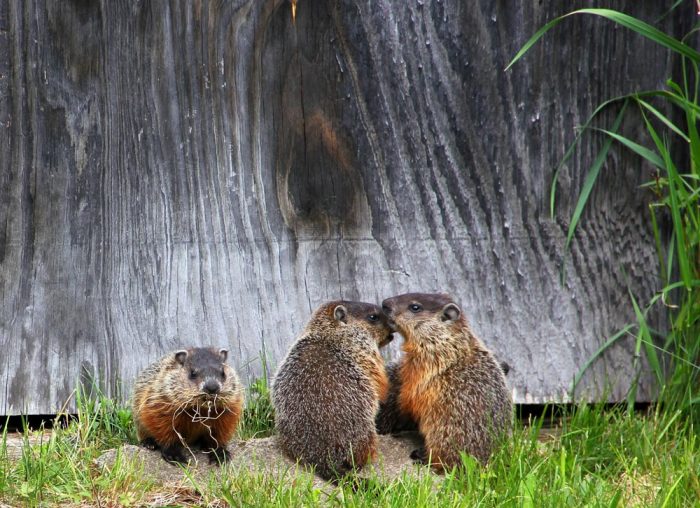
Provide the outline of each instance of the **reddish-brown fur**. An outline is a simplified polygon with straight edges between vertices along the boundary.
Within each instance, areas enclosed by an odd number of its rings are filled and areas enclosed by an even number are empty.
[[[422,461],[429,458],[437,470],[460,465],[460,452],[469,453],[483,463],[487,462],[497,439],[509,431],[512,406],[502,369],[485,346],[471,331],[459,308],[448,295],[413,293],[390,298],[382,303],[391,325],[405,338],[402,347],[404,352],[399,369],[399,383],[398,404],[400,411],[416,421],[425,441],[425,450],[416,450]]]
[[[198,421],[185,411],[179,413],[168,403],[153,403],[143,407],[140,413],[140,420],[144,427],[148,428],[150,436],[163,446],[171,446],[183,440],[188,445],[196,444],[201,438],[210,438],[221,444],[228,443],[234,435],[242,412],[242,405],[225,408],[220,408],[220,413],[212,412],[212,417],[206,420],[206,424]]]
[[[178,362],[174,353],[163,358],[143,371],[136,382],[132,404],[138,439],[152,447],[160,447],[165,459],[179,462],[186,460],[182,452],[182,447],[198,444],[215,452],[212,458],[227,457],[225,446],[234,435],[243,410],[243,391],[235,371],[223,362],[225,358],[224,350],[194,348],[186,351],[185,358],[200,359],[198,363]],[[220,375],[219,393],[204,393],[201,379],[189,377],[190,370],[198,367],[201,372],[208,371],[207,380]],[[223,354],[222,358],[215,356]]]

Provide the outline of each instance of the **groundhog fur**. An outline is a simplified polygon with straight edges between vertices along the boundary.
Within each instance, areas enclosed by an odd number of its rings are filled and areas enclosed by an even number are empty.
[[[378,434],[395,434],[407,431],[416,431],[418,428],[417,422],[408,415],[402,412],[399,406],[399,395],[401,386],[399,374],[400,374],[401,358],[399,360],[386,364],[386,372],[389,383],[389,388],[387,397],[385,401],[380,403],[379,410],[375,419],[376,428]],[[498,364],[506,377],[510,370],[510,365],[504,361],[502,361]]]
[[[404,431],[413,431],[417,430],[417,423],[409,415],[402,412],[399,406],[399,396],[401,385],[399,375],[400,374],[401,360],[386,364],[386,373],[389,384],[388,394],[385,401],[381,402],[375,421],[376,429],[378,434],[385,434],[398,433]]]
[[[146,368],[137,378],[132,399],[133,416],[137,430],[137,436],[142,445],[152,449],[160,449],[162,455],[167,461],[183,463],[187,461],[185,446],[196,445],[211,452],[209,461],[216,462],[228,459],[229,455],[225,447],[235,433],[242,411],[244,399],[243,389],[234,369],[226,364],[227,353],[226,349],[204,348],[191,348],[171,353]]]
[[[314,312],[305,328],[290,349],[274,378],[272,392],[278,443],[283,452],[293,459],[315,467],[316,472],[325,479],[335,479],[354,468],[359,468],[375,457],[377,441],[374,420],[380,401],[386,397],[388,384],[379,348],[392,339],[391,330],[379,306],[362,302],[334,301],[322,305]]]
[[[382,308],[391,326],[403,336],[402,350],[404,354],[400,360],[398,406],[401,412],[416,421],[420,432],[425,439],[425,448],[413,452],[412,457],[424,462],[429,461],[438,470],[461,464],[460,451],[467,452],[482,463],[487,462],[498,439],[510,432],[512,420],[512,400],[506,384],[503,370],[491,353],[470,329],[459,307],[449,295],[410,293],[383,300]]]

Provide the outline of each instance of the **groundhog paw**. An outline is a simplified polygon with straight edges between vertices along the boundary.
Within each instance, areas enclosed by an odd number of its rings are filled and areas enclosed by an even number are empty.
[[[186,456],[182,447],[170,447],[161,449],[161,454],[164,459],[169,462],[182,464],[186,464],[188,462],[188,458]]]
[[[427,453],[425,447],[421,447],[413,450],[410,455],[410,459],[412,459],[414,463],[419,464],[427,464]]]
[[[209,462],[212,464],[223,464],[231,459],[231,454],[224,446],[219,448],[212,449],[209,453]]]
[[[143,439],[140,443],[140,445],[150,450],[155,450],[159,448],[158,444],[154,438],[150,437]]]

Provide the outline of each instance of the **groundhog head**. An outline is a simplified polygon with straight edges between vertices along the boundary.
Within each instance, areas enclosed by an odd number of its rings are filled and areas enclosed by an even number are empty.
[[[310,322],[311,326],[315,327],[322,323],[322,326],[335,330],[342,330],[347,327],[357,330],[361,330],[375,339],[378,347],[382,347],[392,340],[392,330],[389,325],[386,317],[378,306],[370,303],[347,301],[333,301],[322,305],[315,313]]]
[[[466,324],[460,308],[448,294],[409,293],[386,299],[382,303],[382,309],[388,319],[389,324],[393,330],[400,333],[404,339],[403,350],[408,351],[419,350],[428,352],[437,350],[444,346],[454,347],[454,336],[461,336],[461,330]]]
[[[235,372],[225,363],[228,353],[227,349],[203,348],[192,348],[185,350],[181,350],[174,353],[174,365],[178,369],[181,386],[177,386],[188,401],[215,400],[219,399],[223,402],[228,397],[234,396],[239,388]]]

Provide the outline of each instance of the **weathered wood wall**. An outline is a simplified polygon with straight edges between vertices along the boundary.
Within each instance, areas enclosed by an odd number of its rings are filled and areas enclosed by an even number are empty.
[[[260,375],[262,353],[275,365],[317,304],[335,298],[375,301],[410,290],[447,291],[458,297],[481,338],[514,368],[508,377],[518,402],[563,400],[574,374],[608,334],[632,319],[626,284],[643,301],[657,286],[650,231],[645,224],[645,196],[635,188],[649,173],[640,161],[621,153],[612,156],[574,243],[564,286],[558,282],[567,220],[584,172],[600,144],[600,137],[588,137],[564,174],[558,219],[548,219],[548,192],[552,171],[578,127],[600,101],[637,87],[659,86],[672,70],[667,54],[633,34],[589,17],[574,18],[545,38],[512,72],[502,70],[528,36],[548,20],[574,6],[563,2],[300,0],[294,25],[289,1],[6,1],[0,3],[0,360],[0,414],[55,412],[67,400],[82,372],[98,374],[110,396],[128,390],[137,371],[166,351],[188,344],[228,345],[243,377]],[[632,375],[630,346],[612,349],[588,377],[588,387],[602,387],[609,375],[614,398],[622,397]],[[665,11],[660,2],[613,2],[619,9],[652,21]],[[664,22],[666,29],[693,21],[681,8]],[[650,397],[648,381],[638,396]]]

